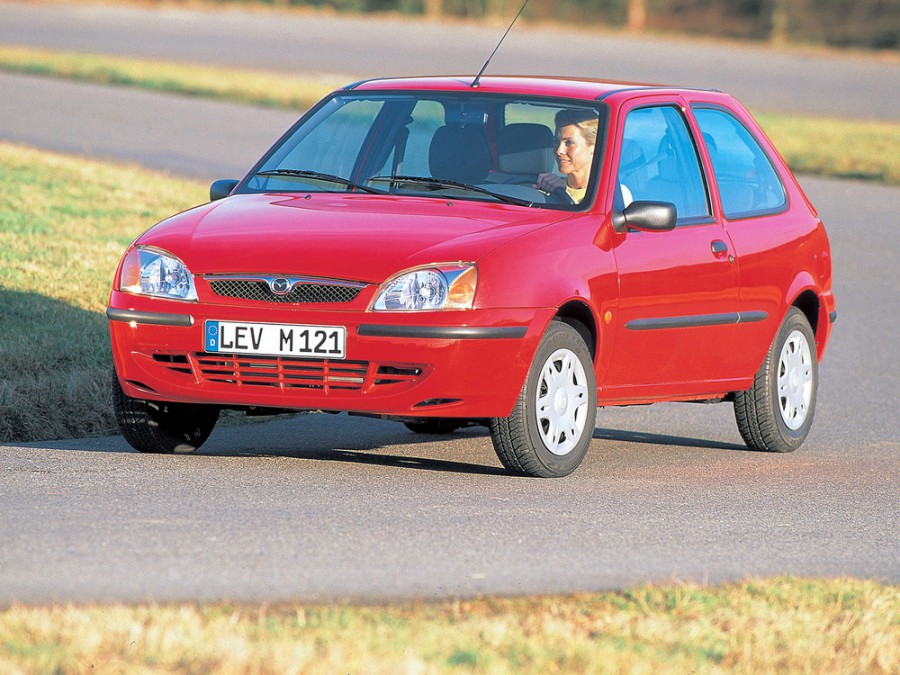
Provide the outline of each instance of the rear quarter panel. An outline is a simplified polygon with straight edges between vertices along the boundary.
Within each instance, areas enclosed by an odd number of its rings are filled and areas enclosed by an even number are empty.
[[[752,116],[733,98],[717,102],[732,111],[752,133],[760,143],[780,177],[786,193],[787,207],[782,213],[729,220],[722,215],[718,203],[716,208],[726,227],[738,261],[740,277],[740,312],[765,311],[768,315],[767,320],[748,327],[744,367],[753,372],[758,369],[787,311],[804,292],[811,291],[817,296],[818,310],[810,320],[816,333],[819,359],[823,354],[830,334],[829,307],[834,307],[831,292],[831,252],[825,229],[815,210],[781,155]],[[711,167],[704,149],[706,167]]]

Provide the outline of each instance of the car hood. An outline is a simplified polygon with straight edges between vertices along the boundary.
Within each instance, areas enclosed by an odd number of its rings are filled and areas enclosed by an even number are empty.
[[[399,271],[423,264],[458,261],[475,262],[493,249],[514,238],[571,217],[567,212],[492,203],[409,197],[321,194],[263,194],[237,195],[178,214],[148,230],[136,243],[158,247],[178,256],[194,274],[270,273],[275,274],[296,274],[379,283]]]

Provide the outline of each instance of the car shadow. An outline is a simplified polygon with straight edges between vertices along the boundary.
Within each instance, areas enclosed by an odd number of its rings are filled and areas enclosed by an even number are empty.
[[[394,422],[355,416],[314,414],[283,416],[254,423],[227,423],[219,425],[207,443],[189,457],[246,459],[267,457],[326,462],[333,462],[425,471],[476,475],[511,476],[503,467],[486,463],[433,457],[436,451],[458,457],[488,454],[494,459],[487,428],[477,426],[469,427],[450,434],[417,434]],[[719,450],[746,451],[746,446],[720,441],[597,427],[592,435],[595,441]],[[131,449],[120,435],[59,441],[25,443],[22,447],[67,451],[133,454],[135,458],[143,456]]]
[[[660,445],[719,450],[748,451],[748,447],[745,445],[705,439],[681,437],[677,436],[622,430],[596,428],[593,435],[593,440],[600,440],[651,445]]]
[[[378,452],[379,448],[370,452],[357,450],[339,450],[333,449],[302,451],[293,450],[287,453],[279,453],[275,454],[254,452],[224,453],[224,456],[245,457],[261,457],[282,456],[294,459],[331,462],[336,462],[437,472],[479,475],[510,476],[509,472],[500,467],[420,456],[388,454]],[[223,453],[208,453],[212,456],[223,456]],[[441,437],[433,437],[429,440],[438,442]]]
[[[232,458],[275,458],[348,463],[454,473],[507,476],[511,474],[501,467],[472,462],[449,460],[426,455],[423,449],[442,451],[445,445],[448,455],[481,454],[482,448],[472,448],[472,442],[482,444],[488,433],[484,427],[471,427],[448,434],[417,434],[394,422],[343,415],[338,419],[331,415],[314,414],[281,416],[263,421],[219,424],[207,442],[198,451],[179,457]],[[132,454],[136,457],[161,457],[157,455],[143,455],[133,450],[121,436],[99,437],[14,444],[19,447],[76,452]]]

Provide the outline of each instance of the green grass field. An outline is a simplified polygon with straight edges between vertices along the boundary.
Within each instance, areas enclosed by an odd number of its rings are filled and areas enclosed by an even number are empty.
[[[896,673],[900,662],[900,588],[871,582],[846,579],[817,581],[791,578],[777,578],[711,588],[675,583],[614,593],[526,599],[484,599],[381,607],[292,605],[252,607],[225,605],[161,605],[36,608],[16,606],[0,611],[0,671],[15,673],[365,673],[392,675],[406,673],[748,673]]]
[[[105,309],[112,277],[121,253],[138,234],[163,217],[208,199],[208,186],[131,167],[68,157],[0,143],[0,262],[0,442],[23,441],[112,433],[115,429],[109,400],[111,358]]]
[[[268,72],[219,68],[198,65],[16,47],[0,46],[0,69],[102,83],[137,87],[263,105],[305,110],[324,95],[347,82],[296,77]],[[766,113],[758,112],[757,118],[794,171],[816,175],[870,180],[900,186],[900,124]]]

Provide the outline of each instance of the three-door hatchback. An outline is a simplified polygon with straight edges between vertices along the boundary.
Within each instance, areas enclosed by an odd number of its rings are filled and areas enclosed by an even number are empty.
[[[223,407],[257,413],[303,410],[342,411],[397,419],[418,433],[446,433],[469,423],[486,424],[502,464],[513,473],[550,477],[566,475],[579,466],[592,440],[598,406],[675,401],[733,401],[739,430],[750,448],[783,452],[798,448],[811,428],[819,366],[835,318],[829,244],[823,225],[789,170],[753,119],[731,96],[717,92],[563,79],[484,77],[473,87],[469,77],[366,80],[331,94],[301,118],[242,180],[214,182],[210,202],[167,219],[144,233],[127,249],[116,273],[108,308],[115,365],[114,404],[120,431],[132,446],[146,452],[189,452],[206,441]]]

